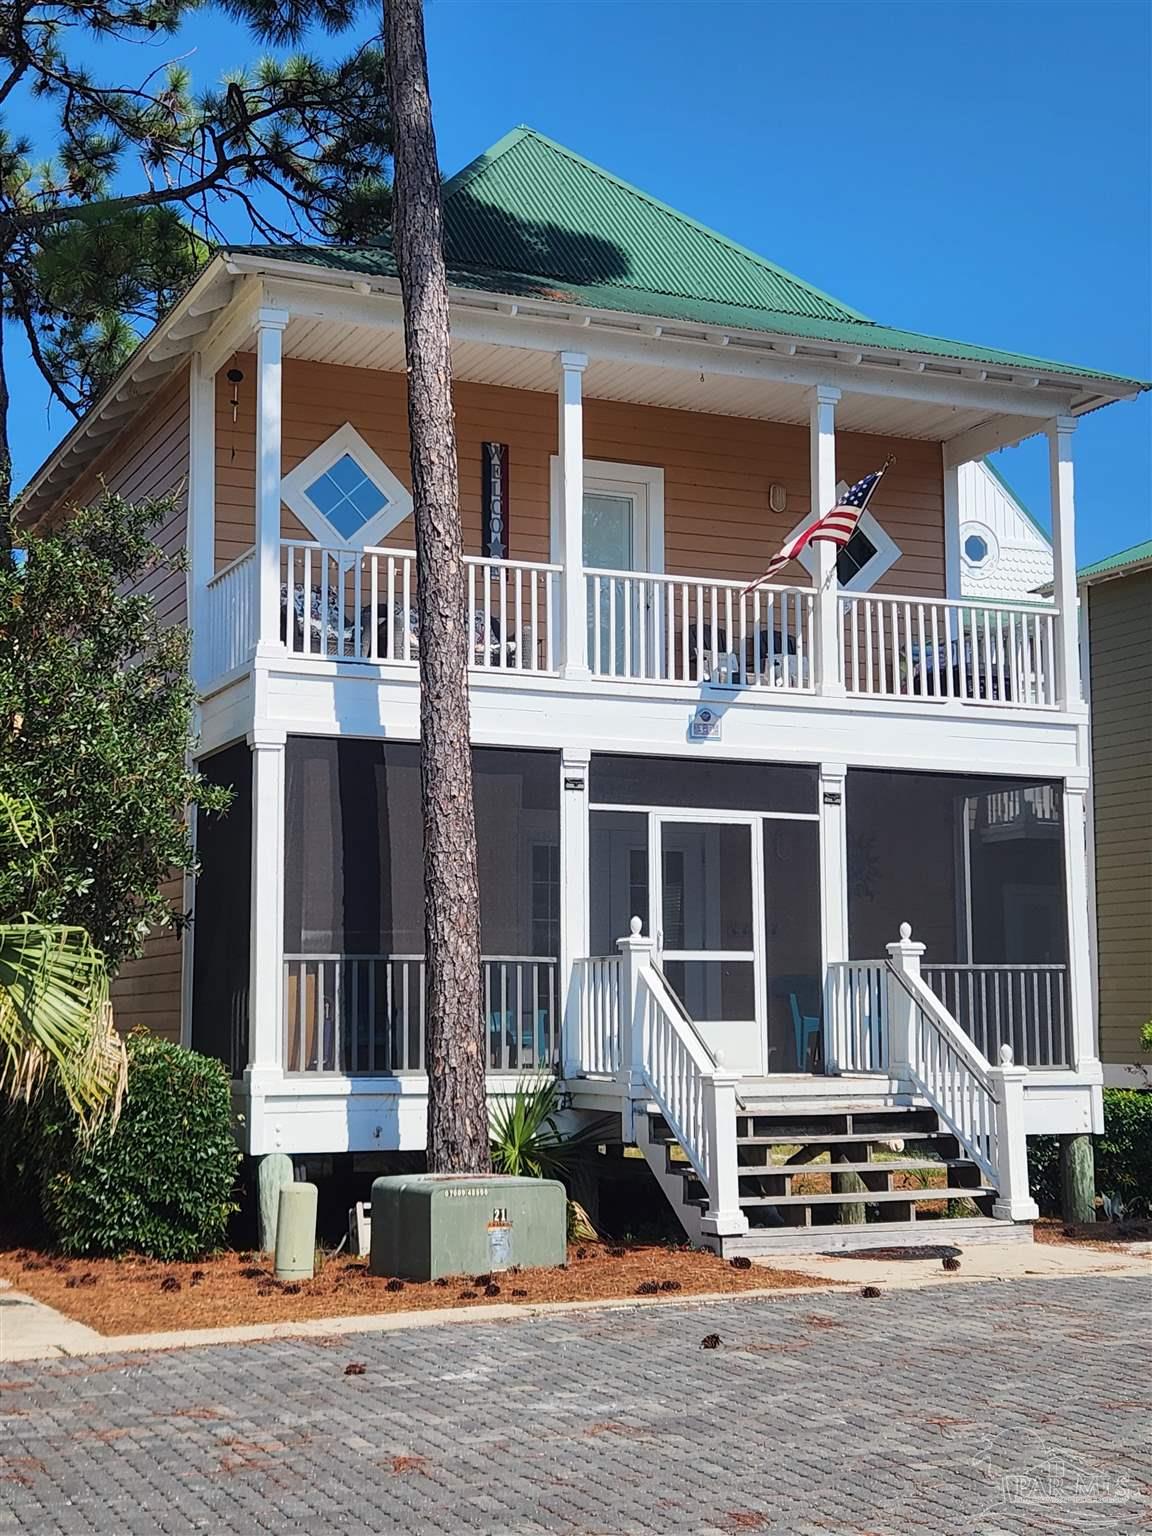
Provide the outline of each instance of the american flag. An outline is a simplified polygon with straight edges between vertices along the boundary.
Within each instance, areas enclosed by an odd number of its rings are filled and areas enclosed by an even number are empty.
[[[879,482],[893,460],[889,459],[877,470],[856,481],[830,511],[797,532],[782,546],[763,574],[743,590],[748,593],[771,579],[791,561],[796,559],[809,543],[829,542],[841,547],[847,543],[857,528],[860,518]]]

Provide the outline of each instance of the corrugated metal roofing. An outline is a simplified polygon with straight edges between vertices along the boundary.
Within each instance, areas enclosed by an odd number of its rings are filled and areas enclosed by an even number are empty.
[[[1147,540],[1082,568],[1077,574],[1078,582],[1090,581],[1097,577],[1121,575],[1125,570],[1152,562],[1152,540]]]
[[[901,352],[1015,370],[1034,370],[1145,387],[1140,381],[1064,363],[882,326],[530,129],[517,128],[444,184],[445,242],[450,282],[456,287],[713,327],[758,331],[861,348]],[[396,276],[388,239],[376,245],[353,248],[302,246],[236,247],[237,251],[370,275]]]
[[[533,130],[520,126],[448,181],[444,189],[446,258],[453,264],[531,273],[581,285],[602,285],[823,319],[864,320],[859,313]]]

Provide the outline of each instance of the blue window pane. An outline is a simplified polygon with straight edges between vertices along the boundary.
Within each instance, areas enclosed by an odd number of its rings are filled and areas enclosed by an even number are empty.
[[[326,514],[330,523],[342,537],[347,538],[358,532],[366,520],[349,500],[345,499],[331,512]]]
[[[326,473],[343,493],[351,493],[366,477],[364,471],[350,454],[345,453]]]
[[[342,490],[333,482],[330,473],[326,473],[307,488],[307,495],[312,502],[325,516],[329,516],[343,496]]]
[[[388,505],[388,497],[371,481],[366,479],[348,498],[362,515],[365,521],[373,517]]]

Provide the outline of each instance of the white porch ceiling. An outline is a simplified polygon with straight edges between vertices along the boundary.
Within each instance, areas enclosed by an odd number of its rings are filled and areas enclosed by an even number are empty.
[[[808,390],[792,385],[592,358],[583,379],[587,397],[803,425],[809,418]],[[941,442],[990,419],[990,411],[845,392],[837,409],[838,429]],[[404,367],[403,339],[399,330],[340,323],[325,319],[293,317],[285,334],[285,355],[317,362],[401,372]],[[453,376],[471,382],[552,393],[557,385],[555,358],[550,352],[467,341],[453,343]]]

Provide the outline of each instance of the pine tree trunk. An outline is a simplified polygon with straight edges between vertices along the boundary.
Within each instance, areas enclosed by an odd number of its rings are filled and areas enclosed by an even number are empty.
[[[12,499],[12,473],[9,434],[9,420],[10,398],[6,375],[4,351],[4,329],[5,319],[3,286],[0,284],[0,563],[7,564],[11,562],[13,542]]]
[[[422,0],[386,0],[384,26],[394,143],[394,239],[404,310],[417,566],[421,700],[421,773],[424,834],[425,950],[427,959],[428,1167],[435,1172],[489,1172],[490,1162],[485,1075],[485,1032],[481,1014],[479,901],[470,744],[466,610],[451,383],[448,301],[442,244],[440,187],[427,77]]]

